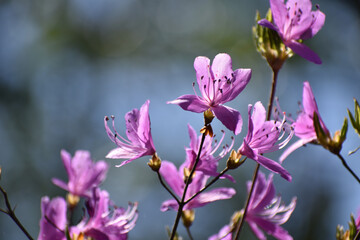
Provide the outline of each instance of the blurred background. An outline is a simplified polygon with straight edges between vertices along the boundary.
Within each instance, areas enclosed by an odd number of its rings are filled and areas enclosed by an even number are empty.
[[[121,134],[125,131],[124,114],[134,108],[138,108],[150,98],[150,114],[154,143],[160,157],[180,165],[185,159],[184,147],[189,145],[187,123],[198,129],[203,125],[202,115],[184,111],[178,106],[165,104],[181,95],[193,93],[192,84],[196,79],[192,61],[201,54],[212,59],[219,51],[232,55],[233,68],[251,68],[253,72],[251,81],[242,93],[228,105],[239,110],[244,118],[243,132],[236,137],[235,148],[239,147],[246,132],[247,122],[247,105],[260,101],[267,105],[271,76],[271,70],[255,49],[251,31],[257,9],[263,17],[269,7],[268,0],[203,0],[195,1],[151,0],[32,0],[1,0],[0,6],[0,164],[2,168],[1,185],[7,190],[18,217],[34,237],[38,236],[41,196],[65,196],[65,192],[51,183],[52,177],[68,180],[60,158],[60,150],[65,149],[72,154],[79,149],[90,150],[94,160],[104,159],[106,154],[115,147],[104,132],[103,119],[104,115],[115,115],[117,128]],[[316,65],[296,56],[287,61],[280,72],[277,91],[282,109],[295,115],[302,97],[302,81],[309,81],[316,97],[321,115],[332,133],[340,129],[348,108],[353,111],[353,98],[360,100],[360,5],[358,0],[317,0],[326,16],[325,26],[314,38],[304,42],[322,57],[323,65]],[[309,145],[296,151],[284,162],[284,166],[293,176],[292,184],[275,175],[276,189],[287,205],[294,195],[298,200],[296,209],[285,227],[295,239],[334,239],[337,224],[346,225],[352,212],[356,215],[360,207],[360,187],[342,165],[339,159],[319,146]],[[108,176],[101,188],[108,190],[113,201],[119,206],[127,206],[128,201],[139,201],[139,217],[136,227],[129,234],[130,239],[166,239],[166,226],[172,226],[176,212],[159,212],[161,202],[171,197],[160,185],[156,176],[147,166],[147,156],[121,168],[113,167],[122,160],[106,160],[110,166]],[[214,203],[196,211],[196,219],[191,229],[195,239],[205,239],[216,232],[229,221],[233,211],[242,208],[246,197],[245,182],[250,179],[255,165],[254,161],[248,160],[243,166],[230,173],[236,178],[237,184],[224,180],[215,185],[233,187],[238,191],[233,199]],[[360,152],[348,158],[347,153],[360,145],[360,139],[349,125],[348,137],[342,152],[353,170],[360,175]],[[0,213],[0,239],[26,239],[23,234],[7,215]],[[241,239],[256,239],[246,225]],[[215,119],[213,127],[218,136],[224,127]],[[181,225],[178,232],[187,239],[186,231]],[[277,160],[281,152],[267,155]],[[226,141],[230,142],[231,133],[226,131]],[[226,164],[222,160],[218,171]],[[0,206],[5,207],[1,196]]]

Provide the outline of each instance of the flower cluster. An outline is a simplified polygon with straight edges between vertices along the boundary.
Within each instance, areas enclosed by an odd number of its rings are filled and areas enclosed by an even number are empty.
[[[105,157],[111,159],[125,159],[116,167],[121,167],[144,156],[151,156],[148,165],[156,174],[161,184],[172,198],[161,202],[160,211],[165,212],[173,209],[177,213],[173,227],[169,234],[170,240],[178,239],[177,227],[181,218],[191,240],[190,228],[195,218],[195,209],[216,201],[230,199],[236,195],[235,187],[210,187],[220,179],[228,179],[230,184],[236,184],[234,174],[230,175],[229,171],[235,170],[249,158],[257,163],[252,180],[247,182],[247,199],[244,207],[234,213],[229,224],[225,225],[218,233],[210,236],[209,240],[227,240],[238,239],[242,226],[246,222],[258,240],[267,240],[267,234],[278,240],[293,240],[291,234],[282,226],[290,217],[295,209],[297,198],[293,197],[288,205],[284,204],[281,197],[276,192],[273,180],[276,173],[291,183],[292,177],[282,164],[284,160],[295,150],[308,143],[319,144],[338,156],[347,170],[360,182],[360,178],[351,170],[340,153],[341,147],[346,137],[347,127],[346,118],[341,131],[336,132],[333,139],[320,115],[316,101],[309,82],[304,82],[303,87],[302,106],[296,121],[281,111],[279,102],[275,112],[274,121],[270,118],[278,73],[286,59],[295,53],[312,62],[320,64],[321,60],[318,55],[301,42],[317,34],[324,24],[326,15],[319,10],[312,11],[311,0],[270,0],[270,9],[265,19],[260,20],[260,14],[256,18],[255,39],[258,50],[267,60],[273,71],[273,85],[267,111],[260,101],[247,105],[248,125],[243,138],[238,137],[242,130],[243,120],[239,110],[223,105],[233,100],[245,89],[251,78],[252,70],[247,68],[233,69],[231,56],[225,53],[217,54],[210,65],[210,58],[200,56],[195,58],[194,65],[197,83],[200,93],[198,95],[193,82],[194,94],[183,95],[166,103],[178,105],[184,110],[204,114],[205,122],[199,133],[188,123],[189,145],[185,147],[185,158],[179,169],[173,162],[160,159],[153,143],[149,110],[150,99],[146,101],[139,109],[134,109],[125,114],[126,135],[120,135],[116,129],[114,116],[104,118],[105,133],[116,146]],[[138,218],[137,203],[129,203],[127,208],[118,207],[111,201],[109,193],[99,187],[105,179],[109,165],[103,160],[95,162],[91,159],[90,152],[82,150],[76,151],[74,156],[62,149],[61,158],[67,172],[68,182],[54,178],[53,183],[67,192],[67,198],[57,197],[51,199],[45,195],[41,200],[41,212],[39,240],[127,240],[129,231],[134,228]],[[352,215],[347,232],[339,226],[336,233],[337,240],[359,239],[360,233],[360,215],[355,219]],[[231,143],[224,145],[225,131],[221,130],[220,141],[216,140],[211,124],[215,116],[235,137],[231,135]],[[355,116],[349,111],[350,120],[358,135],[360,127],[360,107],[355,99]],[[291,140],[294,135],[300,139],[282,153],[278,162],[264,155],[283,149]],[[76,222],[72,217],[74,210],[84,202],[82,218]],[[4,190],[0,187],[5,198],[8,211],[0,210],[14,218],[13,213]],[[261,166],[271,172],[267,176],[259,170]],[[226,164],[225,168],[220,172],[218,167]],[[227,161],[220,162],[229,154]]]
[[[42,216],[40,220],[40,230],[38,240],[63,240],[70,239],[74,240],[81,239],[112,240],[127,240],[127,234],[135,225],[137,218],[137,203],[130,203],[127,209],[117,207],[111,202],[108,192],[99,188],[100,183],[105,179],[108,166],[103,160],[96,163],[92,162],[89,151],[77,151],[72,159],[70,154],[63,149],[61,152],[62,159],[68,175],[69,181],[67,184],[57,179],[52,180],[55,184],[69,192],[67,200],[61,197],[56,197],[51,200],[46,196],[41,199],[41,206]],[[79,201],[79,197],[84,197],[85,200],[86,212],[81,221],[75,225],[71,225],[67,216],[75,208]]]

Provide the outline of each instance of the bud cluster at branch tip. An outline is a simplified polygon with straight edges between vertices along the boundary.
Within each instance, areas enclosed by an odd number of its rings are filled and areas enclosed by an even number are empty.
[[[152,155],[152,157],[153,158],[149,159],[148,165],[153,171],[158,172],[161,166],[161,160],[158,156],[156,152]]]
[[[253,36],[255,43],[257,51],[264,57],[272,69],[278,71],[282,66],[286,59],[293,56],[293,51],[283,43],[277,32],[271,29],[262,26],[257,23],[261,18],[259,12],[257,11],[255,19],[256,23],[256,26],[253,27]],[[273,22],[272,16],[271,9],[269,9],[266,15],[265,19],[269,21],[269,22]]]

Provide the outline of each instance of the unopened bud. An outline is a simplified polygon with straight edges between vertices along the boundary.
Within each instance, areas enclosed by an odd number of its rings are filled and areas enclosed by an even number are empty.
[[[161,160],[158,156],[156,152],[155,152],[152,157],[149,161],[148,164],[151,169],[156,172],[158,172],[161,166]]]
[[[229,157],[227,161],[227,167],[230,169],[235,169],[239,167],[243,162],[244,161],[240,161],[240,159],[242,155],[237,153],[234,149],[231,152]]]
[[[211,123],[215,116],[214,115],[210,108],[208,109],[204,112],[204,117],[205,125],[207,125]]]
[[[239,211],[234,212],[234,213],[231,218],[231,224],[234,229],[243,216],[243,212],[245,211],[241,210]]]
[[[70,209],[72,209],[76,207],[80,200],[80,197],[76,195],[74,195],[70,193],[68,193],[67,196],[67,202],[69,205]]]
[[[185,227],[187,228],[191,226],[193,221],[194,221],[195,217],[195,211],[193,210],[184,210],[182,213],[182,221]]]
[[[185,184],[188,180],[190,185],[190,182],[191,184],[192,179],[189,179],[191,171],[186,166],[183,170],[184,178],[184,182]],[[195,174],[195,171],[192,177],[193,178]]]

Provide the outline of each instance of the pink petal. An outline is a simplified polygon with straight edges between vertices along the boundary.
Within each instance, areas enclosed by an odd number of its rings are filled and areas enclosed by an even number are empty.
[[[169,200],[167,200],[163,202],[160,208],[160,211],[164,212],[169,210],[172,209],[176,211],[178,210],[178,205],[176,201],[177,200],[171,199]]]
[[[69,191],[68,185],[63,181],[55,178],[52,179],[53,184],[54,184],[59,187],[67,191]]]
[[[310,49],[310,48],[303,44],[295,41],[289,41],[291,42],[286,42],[285,45],[291,48],[294,52],[307,60],[312,62],[316,64],[321,64],[322,62],[318,55]]]
[[[198,56],[200,57],[195,58],[194,62],[194,66],[196,73],[197,82],[199,86],[202,96],[207,96],[204,86],[206,85],[209,87],[208,85],[211,85],[208,83],[212,83],[213,76],[212,75],[210,71],[210,59],[206,57],[202,56]]]
[[[316,35],[318,31],[322,28],[325,22],[325,14],[319,10],[312,12],[313,16],[313,20],[311,26],[307,31],[302,34],[300,38],[304,40],[311,38],[315,35]]]
[[[286,8],[289,9],[288,12],[289,17],[287,21],[287,25],[285,26],[283,34],[283,38],[287,40],[296,40],[300,39],[300,36],[309,29],[312,23],[313,17],[312,19],[311,9],[312,5],[310,0],[304,0],[300,1],[296,0],[288,0],[286,4]],[[298,15],[301,10],[301,14],[300,19]]]
[[[306,113],[307,114],[311,116],[313,116],[314,111],[315,112],[318,113],[318,109],[316,101],[311,87],[309,83],[310,82],[305,81],[303,84],[303,97],[302,95],[303,106]]]
[[[248,220],[247,221],[251,229],[256,236],[259,240],[266,240],[266,237],[262,230],[259,228],[255,222],[250,221],[250,219]]]
[[[240,113],[236,110],[226,106],[220,105],[219,106],[213,107],[212,108],[214,114],[229,130],[233,131],[235,135],[239,134],[241,131],[243,122]]]
[[[218,188],[199,194],[196,198],[189,202],[189,205],[191,206],[190,210],[192,208],[201,207],[215,201],[229,199],[236,194],[236,193],[235,189],[231,188]]]
[[[229,92],[229,94],[227,94],[220,100],[224,103],[232,100],[238,96],[248,84],[251,78],[252,70],[250,69],[236,69],[233,74],[235,79],[233,83],[232,84],[232,88]]]
[[[214,77],[215,80],[220,79],[224,79],[225,76],[230,79],[233,72],[232,67],[232,62],[231,58],[228,54],[224,53],[219,53],[221,54],[217,54],[214,59],[212,64],[211,69],[213,73]]]
[[[140,109],[140,112],[138,120],[138,130],[137,128],[138,135],[143,142],[147,142],[149,140],[153,141],[152,140],[150,128],[150,124],[149,110],[149,106],[150,100],[147,100],[142,106]]]
[[[257,155],[257,159],[253,159],[256,161],[261,165],[271,171],[279,174],[285,179],[290,182],[291,182],[292,178],[288,171],[283,168],[280,164],[275,161],[265,157],[261,155]]]
[[[176,104],[180,106],[181,108],[185,110],[194,112],[199,113],[203,112],[209,108],[206,101],[197,96],[193,95],[183,95],[172,101],[166,102],[169,104]]]
[[[252,131],[254,133],[258,131],[264,125],[266,118],[266,111],[264,107],[260,101],[259,101],[255,103],[252,113],[251,118],[253,126],[254,127]]]
[[[161,176],[162,176],[169,186],[174,192],[176,194],[179,196],[182,196],[183,192],[184,184],[184,182],[177,169],[175,165],[171,162],[166,161],[162,161],[160,171]]]
[[[283,32],[284,28],[284,24],[286,20],[287,14],[287,10],[283,0],[270,0],[270,5],[274,21],[275,25],[277,26],[280,32]]]
[[[274,24],[265,19],[262,19],[260,20],[256,23],[264,27],[268,28],[277,32],[279,31],[277,27],[273,25]]]

